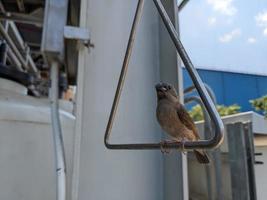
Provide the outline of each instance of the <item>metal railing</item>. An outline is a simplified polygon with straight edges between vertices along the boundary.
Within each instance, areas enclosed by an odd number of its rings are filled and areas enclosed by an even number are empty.
[[[215,129],[215,134],[212,138],[207,140],[191,141],[187,141],[182,144],[181,142],[161,143],[163,142],[155,143],[145,143],[113,144],[109,143],[109,140],[114,120],[126,75],[130,58],[132,51],[136,33],[137,26],[141,18],[144,2],[144,0],[139,0],[137,6],[133,22],[123,63],[117,87],[109,118],[108,123],[106,129],[104,140],[105,146],[109,149],[126,149],[130,150],[151,149],[156,149],[167,148],[171,149],[175,148],[196,149],[194,148],[203,149],[210,149],[218,147],[222,143],[224,134],[224,128],[223,123],[217,111],[215,106],[210,97],[201,79],[193,65],[182,44],[180,40],[177,32],[160,0],[153,0],[156,7],[172,40],[192,80],[194,85],[197,90],[204,105],[214,125]]]

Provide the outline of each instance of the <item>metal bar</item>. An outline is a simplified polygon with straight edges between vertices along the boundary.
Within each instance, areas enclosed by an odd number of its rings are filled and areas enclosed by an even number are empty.
[[[182,1],[178,6],[178,12],[180,12],[186,5],[189,1],[190,0],[182,0]]]
[[[64,29],[64,35],[65,39],[67,39],[82,40],[86,41],[90,40],[90,33],[88,29],[87,28],[83,28],[70,26],[65,26]]]
[[[26,44],[25,43],[17,27],[14,22],[8,22],[10,29],[13,32],[14,36],[13,40],[16,40],[19,47],[20,48],[24,51],[26,56],[25,55],[25,60],[26,64],[31,72],[32,72],[38,75],[39,76],[37,67],[36,66],[30,54],[30,49],[28,45]]]
[[[223,141],[224,132],[224,128],[223,123],[217,111],[215,106],[206,89],[197,71],[191,61],[188,55],[181,42],[177,33],[162,4],[160,0],[153,0],[157,9],[174,44],[192,80],[205,106],[210,117],[214,124],[215,128],[215,133],[214,137],[208,140],[202,141],[198,141],[193,144],[193,146],[189,145],[187,146],[185,143],[185,147],[210,148],[215,148],[219,146]]]
[[[12,40],[9,36],[5,30],[5,29],[1,23],[0,26],[0,32],[3,37],[6,41],[8,45],[14,53],[15,55],[22,64],[22,65],[26,70],[28,67],[24,59],[15,45]]]
[[[0,63],[2,64],[6,64],[4,63],[5,61],[5,57],[7,49],[7,46],[5,42],[2,42],[0,45]]]
[[[107,148],[112,148],[112,150],[115,146],[108,143],[109,138],[113,124],[119,101],[121,94],[122,89],[125,79],[126,73],[128,68],[130,57],[132,52],[133,46],[135,39],[137,26],[141,18],[144,4],[144,0],[139,0],[137,6],[135,14],[134,19],[130,33],[130,35],[128,41],[127,48],[124,59],[119,79],[118,84],[115,95],[110,114],[109,119],[106,130],[104,141]],[[124,145],[121,147],[116,145],[117,147],[122,148],[131,148],[133,145],[127,146],[129,145]],[[156,144],[154,148],[158,148]]]
[[[22,67],[22,65],[15,55],[14,54],[12,50],[8,47],[7,48],[7,57],[8,57],[10,62],[15,66],[17,70],[22,71],[24,71]]]
[[[39,71],[36,66],[35,63],[32,58],[29,51],[31,50],[29,50],[26,54],[26,58],[28,62],[29,68],[30,66],[30,71],[35,73],[38,78],[40,78],[40,74]]]
[[[204,85],[211,98],[214,104],[215,102],[215,105],[217,101],[216,96],[212,89],[211,88],[208,84],[204,83]],[[196,91],[196,87],[193,85],[191,86],[190,86],[184,90],[184,94],[187,94],[194,91],[195,89]]]
[[[41,26],[43,25],[43,20],[37,17],[25,14],[18,13],[6,12],[7,13],[0,12],[0,19],[3,20],[9,20],[13,21],[17,23],[27,24]]]
[[[231,177],[232,199],[237,200],[250,200],[249,183],[248,171],[247,160],[246,147],[244,135],[244,125],[240,122],[237,123],[233,124],[228,124],[227,127],[228,142],[229,156],[229,160],[231,176]]]
[[[63,139],[60,121],[59,114],[58,98],[59,88],[58,80],[59,74],[59,66],[58,62],[54,61],[52,61],[51,66],[50,76],[51,80],[50,99],[51,109],[51,113],[52,127],[53,133],[54,147],[56,163],[57,186],[57,200],[66,200],[66,169],[65,156]]]
[[[26,46],[24,41],[18,29],[17,28],[16,24],[12,21],[7,21],[7,22],[9,26],[9,31],[7,32],[9,36],[15,44],[20,51],[24,51]]]
[[[191,141],[187,141],[183,144],[180,142],[174,142],[166,144],[158,143],[151,143],[129,144],[110,144],[109,139],[116,112],[127,70],[130,57],[132,50],[135,37],[136,33],[136,29],[141,17],[144,0],[139,0],[138,3],[133,23],[128,42],[127,48],[122,67],[114,99],[111,110],[108,123],[106,129],[104,140],[105,146],[109,149],[128,149],[137,150],[141,149],[145,150],[151,149],[170,148],[168,149],[179,148],[193,149],[197,148],[200,149],[204,148],[208,149],[217,147],[222,143],[223,139],[223,135],[224,127],[221,119],[210,97],[207,92],[203,83],[194,67],[183,46],[179,39],[178,33],[177,33],[160,0],[153,0],[163,21],[180,56],[185,65],[200,96],[215,126],[215,133],[214,137],[208,140]]]
[[[2,2],[2,0],[0,0],[0,10],[3,12],[5,12],[5,10],[4,6]]]
[[[6,46],[6,50],[3,60],[3,64],[6,64],[7,58],[7,54],[8,46]],[[8,32],[9,26],[9,22],[8,24],[6,20],[3,24],[6,31]],[[5,43],[6,43],[6,42],[5,41]]]
[[[252,122],[251,122],[244,124],[244,133],[245,143],[245,147],[244,151],[246,151],[247,155],[248,174],[249,183],[250,199],[251,200],[257,200],[256,184],[255,177],[255,170],[254,166],[255,162],[254,143],[254,137],[252,129]]]
[[[15,0],[17,1],[17,5],[19,9],[20,12],[25,12],[24,0]]]

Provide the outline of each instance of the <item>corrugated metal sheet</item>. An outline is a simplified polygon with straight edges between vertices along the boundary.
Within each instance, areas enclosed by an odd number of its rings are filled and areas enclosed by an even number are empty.
[[[225,66],[227,67],[215,66],[198,66],[195,68],[203,70],[207,70],[223,72],[227,72],[243,74],[256,75],[263,76],[267,76],[267,72],[266,67],[248,67],[240,66],[242,67],[231,67]]]
[[[230,105],[235,103],[241,106],[241,111],[246,111],[253,110],[249,101],[249,100],[257,98],[267,94],[267,76],[248,74],[237,73],[221,71],[209,70],[197,69],[200,75],[204,82],[208,84],[213,89],[216,96],[218,104]],[[183,68],[184,78],[184,86],[185,88],[193,84],[186,70]]]

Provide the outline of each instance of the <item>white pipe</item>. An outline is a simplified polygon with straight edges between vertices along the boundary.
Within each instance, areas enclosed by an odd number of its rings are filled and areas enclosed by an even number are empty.
[[[65,159],[64,146],[62,133],[59,115],[58,97],[59,89],[58,81],[59,73],[59,66],[58,62],[54,61],[53,60],[51,64],[50,75],[51,82],[50,97],[51,111],[52,127],[53,133],[54,147],[56,163],[57,188],[57,200],[66,200],[66,166]]]

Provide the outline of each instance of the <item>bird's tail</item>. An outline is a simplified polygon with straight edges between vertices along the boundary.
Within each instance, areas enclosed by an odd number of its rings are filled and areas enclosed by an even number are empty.
[[[204,164],[209,164],[210,162],[210,160],[207,154],[202,150],[194,150],[194,153],[199,163]]]

